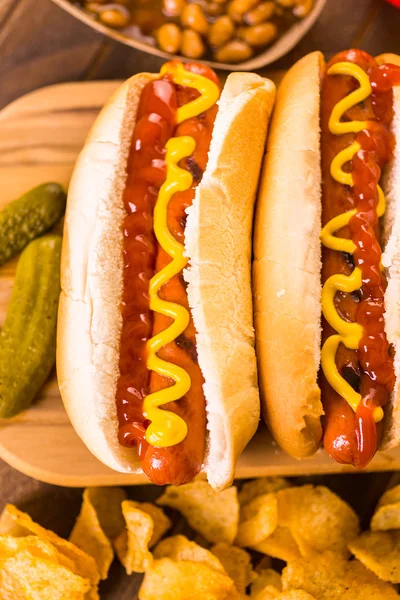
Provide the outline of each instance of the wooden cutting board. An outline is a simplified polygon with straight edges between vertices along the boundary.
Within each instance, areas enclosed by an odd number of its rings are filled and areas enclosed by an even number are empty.
[[[53,179],[67,186],[75,160],[84,142],[87,133],[100,108],[118,86],[118,82],[88,82],[56,85],[36,91],[14,102],[0,113],[0,208],[33,186]],[[75,433],[63,408],[54,373],[31,408],[12,420],[0,420],[0,457],[16,469],[39,480],[58,485],[71,486],[104,485],[126,485],[148,482],[144,475],[126,475],[112,471],[93,457]],[[264,428],[261,428],[241,457],[237,469],[237,477],[242,478],[270,475],[294,475],[354,471],[351,467],[342,466],[334,462],[321,450],[314,458],[300,462],[291,459],[276,446]],[[15,259],[0,268],[0,327],[4,320],[12,288],[16,264]],[[395,470],[400,468],[400,450],[378,453],[369,470]]]

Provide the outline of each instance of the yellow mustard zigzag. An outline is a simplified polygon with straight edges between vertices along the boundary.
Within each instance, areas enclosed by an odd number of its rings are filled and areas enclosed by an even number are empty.
[[[328,278],[322,289],[322,311],[326,320],[338,333],[329,337],[324,343],[321,354],[321,363],[324,374],[328,382],[335,391],[347,401],[355,412],[361,400],[361,396],[348,384],[338,371],[335,360],[337,350],[340,343],[353,350],[358,349],[363,333],[363,327],[357,323],[349,323],[340,318],[334,304],[334,299],[337,291],[349,293],[354,292],[362,286],[362,272],[356,266],[350,276],[335,274]],[[353,77],[359,82],[359,87],[335,105],[329,121],[329,131],[335,135],[360,132],[368,127],[368,121],[357,121],[341,122],[343,114],[353,106],[365,100],[372,92],[370,81],[368,76],[362,68],[350,62],[341,62],[333,65],[328,71],[328,75],[348,75]],[[357,211],[354,209],[338,215],[325,225],[321,233],[321,241],[324,246],[333,250],[353,254],[356,248],[352,240],[335,237],[335,232],[348,224],[350,220]],[[347,148],[342,151],[333,159],[330,170],[331,176],[339,183],[353,187],[354,183],[352,174],[343,171],[343,165],[352,160],[361,147],[358,142],[354,142]],[[379,217],[385,213],[385,199],[382,189],[378,186],[379,201],[377,211]],[[379,407],[374,410],[374,420],[378,423],[383,417],[383,409]]]
[[[152,445],[158,447],[169,447],[179,443],[187,436],[187,425],[181,417],[174,413],[160,408],[164,404],[181,399],[189,390],[191,385],[190,376],[183,368],[161,359],[156,355],[162,348],[173,341],[184,332],[189,323],[189,312],[185,307],[161,299],[158,294],[163,285],[180,273],[187,263],[187,259],[184,255],[184,246],[175,239],[168,229],[167,217],[169,201],[175,193],[188,190],[192,185],[192,175],[177,165],[184,158],[192,155],[195,149],[195,140],[189,136],[170,138],[166,145],[166,156],[167,174],[165,182],[160,189],[154,211],[154,231],[158,242],[171,258],[171,262],[160,271],[151,279],[149,288],[150,302],[150,309],[173,319],[172,325],[150,339],[147,348],[147,368],[174,381],[173,385],[148,395],[143,402],[143,411],[145,418],[151,422],[146,431],[146,440]],[[164,65],[161,70],[160,75],[170,74],[174,83],[187,87],[193,87],[200,93],[199,97],[177,109],[177,124],[197,116],[212,107],[218,100],[219,90],[217,85],[205,77],[185,70],[181,63],[172,62]]]

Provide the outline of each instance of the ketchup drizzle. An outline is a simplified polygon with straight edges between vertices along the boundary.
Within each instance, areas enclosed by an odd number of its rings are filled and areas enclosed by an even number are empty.
[[[154,274],[170,261],[170,257],[159,247],[153,231],[153,213],[159,190],[166,178],[165,145],[170,138],[182,135],[192,136],[196,142],[196,149],[192,156],[182,161],[181,166],[194,173],[192,189],[174,195],[168,206],[168,229],[182,244],[184,239],[185,210],[193,201],[194,189],[199,182],[205,169],[214,120],[217,112],[216,105],[203,114],[176,125],[176,109],[199,96],[196,90],[174,84],[168,74],[148,83],[142,91],[127,166],[127,181],[124,193],[125,217],[123,222],[124,242],[124,268],[123,297],[121,309],[123,323],[120,346],[120,376],[117,384],[116,397],[120,444],[126,447],[136,446],[143,470],[157,484],[169,483],[178,484],[191,480],[200,470],[204,456],[205,436],[199,441],[199,432],[203,428],[205,433],[205,402],[202,390],[203,381],[194,346],[195,329],[192,320],[179,341],[165,346],[160,357],[179,365],[189,372],[193,383],[187,396],[174,403],[171,410],[186,411],[190,419],[191,435],[177,446],[170,448],[154,448],[147,443],[145,436],[148,423],[143,415],[142,408],[144,397],[156,389],[171,385],[170,380],[147,370],[147,341],[158,331],[168,326],[170,318],[151,312],[149,304],[149,283]],[[160,296],[178,294],[173,300],[186,306],[188,302],[182,278],[177,276],[165,285],[160,292]],[[219,85],[218,78],[212,70],[201,65],[189,64],[184,68],[209,78]],[[198,415],[194,424],[193,412]],[[196,445],[196,453],[190,449]],[[192,408],[195,400],[197,409]]]
[[[327,398],[324,443],[326,449],[338,462],[351,463],[358,467],[364,467],[373,457],[379,444],[382,431],[381,423],[376,424],[373,417],[374,408],[385,405],[394,385],[394,371],[390,348],[384,329],[384,296],[386,288],[386,279],[380,267],[381,255],[379,218],[377,214],[378,196],[377,187],[383,168],[391,158],[395,142],[390,127],[393,116],[393,86],[400,84],[400,67],[387,64],[378,67],[373,58],[363,51],[351,50],[338,54],[330,63],[349,61],[359,65],[368,73],[373,93],[364,106],[358,105],[349,110],[345,120],[368,120],[368,127],[354,137],[362,148],[354,157],[350,168],[355,186],[349,189],[340,184],[329,184],[332,198],[327,198],[323,209],[325,222],[341,212],[355,208],[357,212],[339,234],[343,237],[352,239],[356,246],[352,259],[354,265],[349,266],[339,253],[324,249],[324,257],[329,257],[329,262],[323,268],[323,282],[333,272],[343,272],[348,275],[355,265],[362,271],[362,286],[356,301],[352,295],[338,293],[334,303],[343,319],[360,323],[364,332],[357,352],[340,345],[335,359],[340,373],[352,371],[358,379],[361,400],[355,415],[345,401],[329,388],[322,374],[322,387]],[[324,91],[326,103],[322,113],[324,133],[333,106],[342,96],[334,98],[332,94],[340,94],[339,90],[354,83],[342,76],[338,82],[326,81]],[[325,138],[330,138],[332,148],[326,145],[323,157],[324,173],[329,171],[330,162],[337,151],[354,141],[350,134],[337,140],[325,132]],[[323,339],[334,333],[325,321]],[[338,212],[333,212],[333,205]]]
[[[357,308],[356,321],[362,325],[364,333],[359,345],[358,353],[359,363],[363,373],[361,389],[361,401],[356,413],[356,433],[358,449],[355,465],[360,468],[366,466],[374,456],[377,446],[377,435],[373,412],[377,407],[385,405],[394,386],[395,380],[393,360],[385,331],[384,314],[384,296],[387,284],[385,276],[381,269],[381,258],[382,252],[379,239],[376,234],[379,226],[377,213],[378,199],[377,186],[381,176],[381,171],[391,158],[394,146],[394,137],[389,128],[393,115],[393,103],[392,88],[396,81],[400,82],[400,67],[386,64],[370,69],[369,75],[373,92],[371,100],[376,120],[368,124],[368,128],[357,134],[356,139],[362,149],[354,156],[352,173],[354,182],[353,193],[357,212],[350,221],[349,226],[351,237],[357,247],[353,256],[355,264],[360,268],[362,275],[362,300]]]
[[[128,174],[124,197],[124,203],[127,214],[123,221],[124,243],[124,274],[122,311],[123,323],[120,346],[120,375],[117,386],[117,412],[120,425],[119,442],[126,446],[137,445],[138,457],[142,458],[149,446],[144,437],[147,424],[142,413],[142,402],[148,392],[149,376],[146,360],[146,344],[152,335],[153,317],[149,305],[149,283],[154,274],[157,249],[157,242],[153,229],[153,212],[159,189],[163,183],[166,175],[165,160],[165,145],[173,134],[178,106],[176,88],[173,83],[163,78],[147,83],[141,95],[127,168]]]

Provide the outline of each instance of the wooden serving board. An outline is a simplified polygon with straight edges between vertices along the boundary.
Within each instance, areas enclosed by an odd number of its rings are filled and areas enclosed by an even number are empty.
[[[0,208],[33,186],[53,179],[67,186],[76,157],[84,142],[87,133],[100,108],[120,83],[117,82],[89,82],[56,85],[36,91],[14,102],[0,113]],[[91,455],[74,431],[63,408],[54,373],[31,408],[12,420],[0,420],[0,457],[19,471],[44,482],[66,486],[109,485],[126,485],[149,482],[145,476],[120,474],[109,469]],[[237,477],[246,478],[268,475],[294,475],[353,471],[352,467],[341,466],[333,461],[321,450],[314,458],[300,462],[293,460],[278,448],[264,428],[260,428],[241,458],[237,468]],[[4,321],[13,283],[16,264],[15,259],[0,268],[0,327]],[[400,470],[400,450],[378,453],[369,470]]]

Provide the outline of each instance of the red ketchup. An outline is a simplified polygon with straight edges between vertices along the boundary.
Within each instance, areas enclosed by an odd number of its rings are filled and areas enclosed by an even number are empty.
[[[373,58],[361,51],[351,50],[335,57],[330,64],[348,60],[362,67],[369,75],[372,92],[364,107],[357,106],[349,110],[348,120],[368,120],[368,127],[354,136],[361,148],[353,158],[351,171],[355,185],[350,189],[336,182],[331,187],[335,196],[332,209],[326,206],[333,197],[325,199],[323,223],[344,211],[356,208],[357,212],[350,220],[349,225],[339,235],[351,239],[357,248],[351,258],[353,264],[344,266],[344,259],[338,254],[324,248],[324,258],[329,257],[330,264],[323,267],[323,282],[334,272],[348,273],[356,266],[362,273],[362,288],[355,294],[338,294],[334,304],[343,319],[359,323],[363,328],[363,334],[357,351],[348,350],[341,344],[335,357],[339,373],[351,375],[349,382],[361,394],[361,401],[355,414],[346,402],[332,389],[328,390],[324,376],[321,382],[327,398],[324,438],[325,449],[339,462],[351,463],[357,467],[365,467],[374,456],[382,434],[382,423],[376,424],[373,415],[375,409],[385,405],[393,388],[395,379],[393,361],[384,328],[384,296],[387,284],[381,265],[380,231],[377,210],[379,198],[377,188],[383,168],[391,158],[395,142],[390,127],[393,116],[393,86],[400,84],[400,67],[387,64],[378,66]],[[349,86],[348,78],[342,77],[340,83],[335,75],[336,80],[325,83],[326,98],[331,106],[326,106],[322,115],[322,128],[327,140],[326,126],[332,107],[341,97],[332,98],[333,93],[341,94],[340,87]],[[351,134],[335,140],[330,138],[331,144],[336,149],[328,149],[324,158],[326,171],[333,157],[329,153],[338,153],[338,144],[342,144],[342,149],[351,143]],[[323,340],[335,333],[325,321]],[[350,420],[352,429],[351,436],[343,433]]]
[[[171,259],[157,242],[153,228],[153,213],[159,190],[166,178],[165,147],[168,140],[174,136],[189,135],[195,139],[196,147],[194,154],[180,163],[193,175],[193,184],[189,190],[173,195],[168,207],[168,229],[183,244],[186,214],[185,209],[192,204],[195,191],[205,168],[217,106],[213,107],[203,114],[176,125],[177,109],[198,97],[197,90],[176,85],[168,74],[147,84],[142,91],[128,160],[126,185],[124,196],[126,215],[123,222],[124,242],[123,250],[124,262],[123,300],[121,309],[123,322],[120,345],[120,375],[117,385],[116,400],[119,425],[119,443],[127,447],[136,446],[142,468],[155,483],[184,483],[192,479],[201,469],[205,448],[205,402],[202,389],[203,381],[195,349],[195,331],[192,319],[182,335],[159,351],[158,356],[182,367],[188,372],[192,382],[191,388],[185,397],[167,407],[187,418],[188,434],[183,442],[171,448],[156,448],[148,444],[145,435],[148,424],[143,414],[143,400],[147,395],[172,383],[169,379],[147,369],[147,343],[157,332],[169,327],[170,319],[149,309],[149,282]],[[164,285],[160,292],[160,297],[177,302],[188,308],[185,284],[181,276],[176,276]],[[199,73],[217,82],[215,74],[209,68],[198,65],[186,65],[186,69]],[[197,451],[191,451],[190,444],[195,444]],[[196,419],[190,411],[195,408]]]

